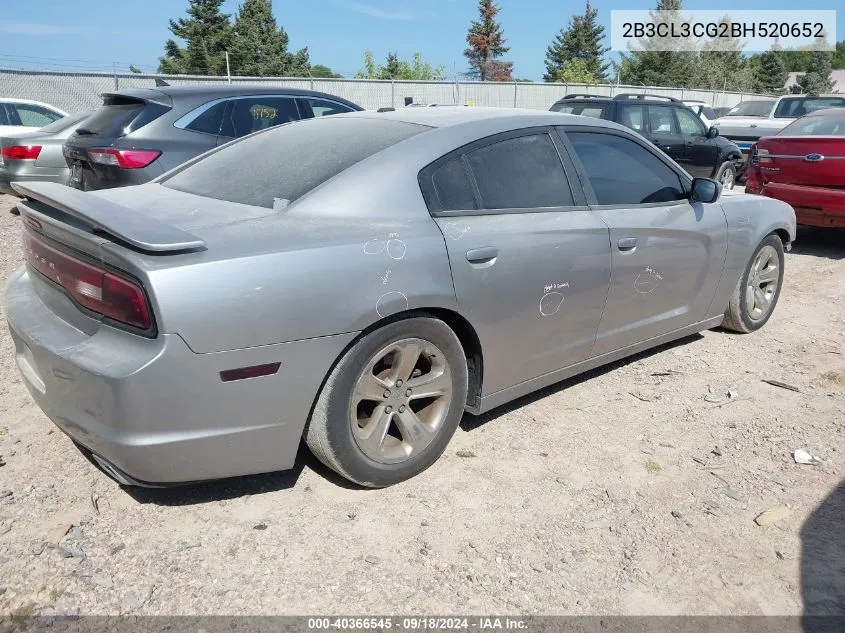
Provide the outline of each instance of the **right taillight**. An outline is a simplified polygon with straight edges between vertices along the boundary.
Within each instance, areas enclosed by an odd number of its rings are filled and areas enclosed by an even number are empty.
[[[34,145],[32,146],[11,146],[5,147],[0,150],[0,153],[4,159],[15,160],[36,160],[40,154],[42,147],[40,146]]]
[[[24,253],[27,263],[40,273],[66,290],[78,304],[89,310],[121,323],[147,331],[152,327],[151,311],[144,291],[138,284],[123,277],[82,261],[55,249],[25,232],[23,238]]]
[[[115,166],[125,169],[137,169],[146,167],[153,162],[161,155],[161,151],[155,150],[138,149],[124,150],[110,148],[90,148],[87,151],[91,161],[98,164]]]

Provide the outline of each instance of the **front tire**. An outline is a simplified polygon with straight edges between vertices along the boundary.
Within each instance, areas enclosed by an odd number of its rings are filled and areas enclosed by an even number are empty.
[[[770,318],[778,301],[782,285],[785,261],[783,244],[777,235],[771,234],[760,243],[751,258],[732,295],[723,323],[723,327],[741,333],[749,333],[760,329]]]
[[[389,324],[361,338],[344,355],[329,375],[314,407],[304,438],[312,453],[324,464],[344,477],[360,485],[375,488],[389,486],[413,477],[431,466],[442,454],[461,420],[466,402],[468,378],[466,357],[459,339],[445,322],[431,317],[413,317]]]
[[[736,169],[730,161],[725,161],[720,167],[715,178],[715,179],[722,184],[724,189],[732,190],[736,183]]]

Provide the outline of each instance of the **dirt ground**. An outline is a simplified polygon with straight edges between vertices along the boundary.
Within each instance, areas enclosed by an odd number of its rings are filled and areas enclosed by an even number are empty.
[[[122,489],[88,463],[33,404],[17,373],[6,328],[0,331],[0,569],[0,612],[26,614],[394,614],[784,614],[845,612],[845,235],[805,230],[787,260],[785,288],[773,318],[762,331],[745,337],[712,330],[556,386],[479,418],[467,415],[443,458],[420,477],[386,490],[359,490],[345,485],[302,450],[293,471],[163,491]],[[0,278],[5,280],[21,260],[18,220],[8,213],[12,199],[0,197]],[[822,465],[796,465],[791,452],[804,447],[822,459]],[[775,509],[774,525],[756,525],[756,516]],[[764,383],[763,379],[782,380],[798,392]]]

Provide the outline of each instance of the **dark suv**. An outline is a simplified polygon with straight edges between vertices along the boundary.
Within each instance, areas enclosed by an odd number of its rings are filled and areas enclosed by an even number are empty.
[[[104,94],[102,106],[80,125],[64,144],[64,156],[70,171],[69,185],[85,191],[144,183],[196,156],[228,141],[268,127],[308,118],[362,110],[360,106],[338,97],[318,92],[275,87],[220,84],[212,86],[163,86],[152,89],[137,89]]]
[[[707,129],[699,117],[680,100],[663,96],[636,94],[621,94],[611,97],[582,94],[570,94],[559,100],[550,109],[554,111],[615,121],[630,128],[652,142],[685,169],[692,177],[705,177],[717,179],[729,190],[743,174],[745,167],[741,152],[737,145],[719,135],[718,129],[712,127]]]

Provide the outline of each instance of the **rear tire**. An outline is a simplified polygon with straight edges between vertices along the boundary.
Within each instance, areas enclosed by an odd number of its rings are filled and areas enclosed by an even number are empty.
[[[731,161],[725,161],[720,167],[716,175],[715,179],[722,184],[725,189],[732,190],[736,183],[736,170]]]
[[[772,315],[780,295],[784,271],[784,251],[783,244],[777,235],[770,234],[759,244],[737,284],[728,306],[722,326],[739,333],[750,333],[763,327]]]
[[[466,402],[468,377],[466,357],[459,339],[445,322],[429,317],[413,317],[389,324],[361,338],[343,356],[330,373],[316,402],[304,438],[312,453],[324,464],[352,482],[371,488],[386,487],[413,477],[431,466],[442,454],[461,420]]]

